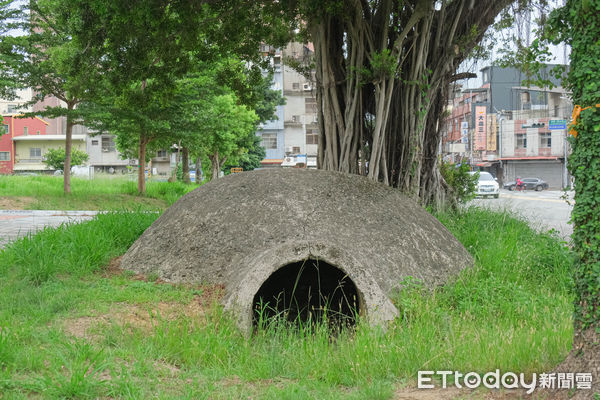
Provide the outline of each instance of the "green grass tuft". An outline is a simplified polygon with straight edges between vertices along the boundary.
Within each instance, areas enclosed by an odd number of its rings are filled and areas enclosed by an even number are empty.
[[[524,223],[504,214],[472,208],[458,213],[437,215],[473,255],[477,264],[436,290],[429,290],[413,278],[404,280],[405,289],[392,299],[403,315],[385,330],[359,323],[355,330],[343,330],[334,337],[320,325],[308,325],[305,331],[272,324],[248,338],[241,334],[231,317],[217,304],[204,306],[201,313],[164,314],[165,302],[181,311],[203,292],[199,288],[140,281],[127,274],[108,276],[98,273],[111,257],[121,254],[158,215],[147,213],[112,213],[83,224],[48,230],[16,242],[0,253],[0,392],[10,397],[89,398],[208,398],[212,399],[257,398],[390,399],[399,386],[414,383],[418,369],[486,372],[497,369],[518,372],[548,371],[568,353],[572,338],[572,255],[564,243],[549,234],[537,234]],[[91,321],[85,337],[70,334],[74,321]]]
[[[63,193],[63,176],[12,176],[0,175],[0,195],[9,199],[13,198],[15,202],[22,203],[22,208],[27,209],[54,210],[117,210],[128,209],[135,210],[141,208],[147,210],[163,209],[171,205],[186,193],[198,187],[197,185],[186,185],[180,182],[161,182],[151,180],[147,182],[146,194],[140,196],[137,192],[137,182],[130,176],[100,176],[91,180],[72,177],[72,192],[69,196]]]

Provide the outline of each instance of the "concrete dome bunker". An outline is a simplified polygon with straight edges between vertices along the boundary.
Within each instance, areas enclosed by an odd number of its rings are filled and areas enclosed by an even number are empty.
[[[225,309],[233,312],[237,318],[238,326],[244,331],[249,332],[255,324],[255,309],[257,302],[257,297],[269,279],[287,267],[313,262],[318,262],[322,268],[339,271],[346,279],[346,284],[351,289],[347,295],[356,294],[356,306],[360,319],[375,325],[380,325],[395,318],[399,315],[397,309],[381,289],[374,278],[352,257],[331,246],[320,244],[313,246],[306,243],[286,243],[278,247],[269,249],[251,258],[243,260],[249,266],[247,274],[234,284],[224,299]],[[279,286],[285,286],[295,282],[281,281]],[[294,280],[296,275],[285,275]],[[298,301],[305,301],[306,297],[300,297]],[[337,281],[332,283],[337,286]]]
[[[473,263],[471,256],[443,225],[412,200],[404,196],[397,190],[360,176],[322,170],[274,169],[234,174],[208,183],[182,197],[156,220],[130,248],[121,260],[121,268],[144,274],[154,273],[167,282],[201,283],[223,285],[225,289],[223,304],[236,315],[240,328],[246,331],[252,328],[252,310],[254,297],[265,282],[274,272],[288,265],[306,260],[320,260],[342,271],[356,285],[362,320],[377,324],[393,319],[398,313],[388,297],[401,288],[401,282],[410,276],[429,286],[443,284],[448,278]]]

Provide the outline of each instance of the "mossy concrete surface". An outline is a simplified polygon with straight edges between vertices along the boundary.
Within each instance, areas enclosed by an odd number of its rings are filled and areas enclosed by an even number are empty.
[[[378,323],[395,318],[399,313],[388,297],[410,277],[430,286],[442,284],[451,276],[473,263],[471,256],[444,226],[411,199],[394,189],[359,176],[328,171],[295,169],[275,169],[238,173],[209,183],[185,195],[166,211],[131,247],[122,259],[122,268],[146,274],[155,273],[163,280],[174,282],[192,282],[225,285],[224,305],[237,315],[241,327],[246,330],[251,326],[254,295],[273,272],[287,265],[308,259],[321,260],[344,271],[358,288],[362,316],[372,323]]]

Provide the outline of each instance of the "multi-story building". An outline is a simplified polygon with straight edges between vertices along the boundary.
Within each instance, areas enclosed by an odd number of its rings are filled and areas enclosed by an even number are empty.
[[[262,126],[258,133],[262,138],[262,144],[266,150],[266,156],[262,163],[264,167],[277,167],[296,166],[300,164],[310,167],[316,167],[318,144],[317,106],[314,87],[314,79],[310,76],[305,76],[285,63],[287,59],[302,62],[311,57],[314,52],[311,44],[289,43],[284,50],[271,49],[274,74],[272,89],[281,91],[286,100],[286,104],[277,108],[276,113],[277,119],[268,122]],[[266,47],[262,50],[270,51]]]
[[[130,160],[126,158],[123,158],[116,148],[114,136],[109,134],[105,134],[94,136],[90,136],[89,133],[86,137],[86,147],[89,158],[87,164],[93,167],[96,173],[107,173],[111,174],[119,172],[120,173],[126,173],[128,166],[137,166],[137,160]]]
[[[43,161],[45,153],[51,148],[64,148],[65,142],[65,135],[52,135],[47,133],[48,122],[38,117],[26,118],[19,118],[19,114],[4,115],[3,121],[4,123],[0,140],[0,173],[7,174],[18,172],[31,172],[35,171],[39,172],[49,170],[49,169]],[[73,135],[73,148],[78,150],[85,151],[85,136],[81,135]]]
[[[546,79],[551,80],[555,88],[528,86],[523,86],[522,81],[526,79],[525,74],[514,68],[486,67],[481,70],[483,86],[476,89],[466,89],[453,97],[449,116],[445,120],[443,138],[445,158],[454,162],[467,161],[475,168],[487,170],[497,177],[500,182],[513,180],[517,177],[538,177],[544,179],[552,188],[560,188],[569,186],[569,178],[566,171],[566,161],[569,149],[565,140],[567,131],[566,126],[572,110],[572,106],[567,93],[560,85],[560,81],[553,77],[549,72],[555,65],[547,65],[543,72]]]

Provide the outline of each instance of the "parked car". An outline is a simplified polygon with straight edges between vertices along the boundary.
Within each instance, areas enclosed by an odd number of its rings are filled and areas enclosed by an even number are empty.
[[[481,171],[480,170],[475,195],[484,197],[491,196],[495,198],[499,198],[499,185],[494,177],[489,172]],[[474,171],[469,173],[472,175],[478,173]]]
[[[525,186],[524,189],[534,190],[539,191],[546,189],[549,187],[548,183],[539,178],[523,178],[521,180]],[[503,189],[514,190],[516,186],[516,181],[512,181],[504,184]]]

